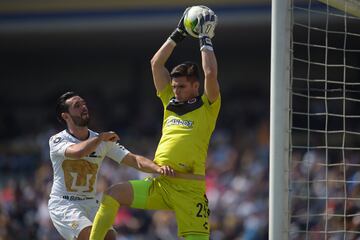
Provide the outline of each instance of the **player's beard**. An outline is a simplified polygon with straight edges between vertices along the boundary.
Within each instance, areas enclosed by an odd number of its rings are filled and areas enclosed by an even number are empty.
[[[90,117],[87,113],[87,115],[83,117],[84,116],[76,116],[70,115],[70,116],[72,119],[75,125],[79,127],[87,127],[90,121]]]

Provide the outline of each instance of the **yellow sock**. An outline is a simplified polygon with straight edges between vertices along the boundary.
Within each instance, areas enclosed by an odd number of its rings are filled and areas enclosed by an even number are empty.
[[[107,195],[104,194],[103,198],[98,211],[95,217],[92,228],[89,240],[102,240],[104,239],[106,234],[113,224],[117,213],[120,206],[118,202],[113,198],[111,196]]]

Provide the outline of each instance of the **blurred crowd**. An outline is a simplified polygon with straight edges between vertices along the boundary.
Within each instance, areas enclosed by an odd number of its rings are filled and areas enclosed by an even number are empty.
[[[243,119],[232,118],[227,115],[233,113],[224,111],[221,115],[216,129],[211,139],[207,159],[206,182],[210,210],[211,240],[268,240],[269,151],[269,122],[259,114],[249,114]],[[360,183],[359,165],[360,153],[356,150],[334,149],[301,150],[293,149],[290,170],[290,224],[289,229],[290,239],[297,240],[305,239],[360,240]],[[43,130],[31,135],[15,137],[0,146],[0,240],[53,240],[62,239],[51,223],[47,207],[53,176],[49,154],[48,139],[62,128],[57,124],[46,124]],[[150,211],[120,208],[114,226],[118,234],[118,240],[168,240],[177,239],[177,228],[173,211]],[[134,127],[113,129],[120,134],[121,142],[131,151],[153,158],[160,132],[160,123],[157,117],[150,118],[148,111],[141,111],[148,121],[134,122]],[[118,165],[109,159],[105,159],[99,172],[97,188],[99,200],[105,188],[115,183],[132,179],[142,179],[149,175],[123,165]],[[108,126],[94,114],[95,130],[101,126]]]
[[[314,150],[303,153],[297,151],[293,155],[291,181],[291,218],[290,233],[291,239],[298,240],[305,239],[356,240],[360,240],[360,178],[359,165],[360,154],[356,151],[347,151],[343,149],[329,151],[326,155],[324,151]]]
[[[268,132],[266,122],[256,130],[258,134],[253,136],[250,132],[246,135],[233,135],[226,129],[217,129],[214,133],[208,155],[207,180],[207,191],[211,212],[212,239],[267,239],[268,189]],[[51,223],[47,208],[47,203],[52,183],[52,167],[48,155],[47,143],[48,139],[56,130],[51,130],[39,134],[36,139],[39,151],[38,153],[20,155],[0,155],[0,169],[2,173],[2,185],[0,191],[0,240],[23,239],[29,239],[50,240],[61,239]],[[176,235],[177,229],[175,219],[171,211],[147,211],[122,208],[118,213],[115,225],[119,240],[142,239],[177,239]],[[108,186],[116,182],[147,177],[145,174],[124,166],[119,166],[110,160],[105,160],[102,165],[98,182],[98,192],[102,191]],[[143,146],[152,146],[152,149],[148,149],[147,156],[151,157],[157,145],[150,139],[144,139],[137,142]],[[246,142],[255,144],[246,144],[246,150],[237,146]],[[136,145],[129,148],[136,150]]]
[[[207,192],[210,210],[211,236],[212,240],[228,239],[235,240],[257,240],[268,239],[268,181],[269,136],[268,121],[259,118],[255,121],[248,120],[248,125],[236,118],[229,126],[228,118],[223,117],[219,122],[211,140],[207,160]],[[58,125],[50,125],[44,126],[43,130],[33,135],[17,137],[7,143],[7,148],[0,148],[0,240],[26,239],[53,240],[61,239],[50,219],[47,207],[53,176],[51,163],[49,159],[48,138],[59,130]],[[124,208],[120,208],[114,226],[118,234],[118,240],[145,240],[157,239],[166,240],[177,239],[177,228],[173,211],[148,211]],[[128,180],[145,178],[147,175],[124,165],[118,165],[109,159],[105,159],[102,164],[98,178],[98,197],[101,198],[101,192],[114,183]],[[142,135],[129,129],[112,129],[120,134],[121,142],[131,151],[153,158],[161,130],[155,129]],[[137,130],[150,127],[148,123],[134,123],[142,125]],[[160,119],[154,118],[154,122],[161,127]],[[107,125],[97,122],[94,115],[95,122],[99,125]],[[157,136],[152,136],[155,131]],[[92,129],[99,131],[96,127]]]

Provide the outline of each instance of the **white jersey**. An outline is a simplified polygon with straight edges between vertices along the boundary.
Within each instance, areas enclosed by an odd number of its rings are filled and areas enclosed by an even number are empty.
[[[49,197],[71,198],[76,199],[80,197],[83,198],[94,198],[96,194],[97,175],[100,168],[100,164],[106,156],[119,163],[121,162],[124,157],[130,152],[118,143],[104,141],[100,143],[94,152],[83,158],[79,159],[74,159],[65,157],[65,152],[66,148],[81,141],[72,135],[66,130],[65,130],[51,137],[49,141],[50,151],[50,156],[52,163],[54,175],[52,189]],[[96,132],[89,130],[89,139],[98,135]]]

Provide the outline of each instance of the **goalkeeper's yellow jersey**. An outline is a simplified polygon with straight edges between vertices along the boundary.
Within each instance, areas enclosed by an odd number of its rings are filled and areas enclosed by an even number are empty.
[[[160,92],[158,92],[158,95],[162,101],[164,108],[164,115],[162,131],[162,135],[156,151],[154,161],[159,165],[167,165],[171,167],[175,170],[184,173],[190,173],[202,175],[205,175],[205,165],[209,142],[212,133],[215,127],[218,114],[220,109],[221,101],[220,95],[215,102],[210,104],[205,94],[201,96],[202,105],[197,104],[197,108],[189,112],[179,115],[173,111],[167,109],[169,102],[174,96],[171,85],[169,84]]]

